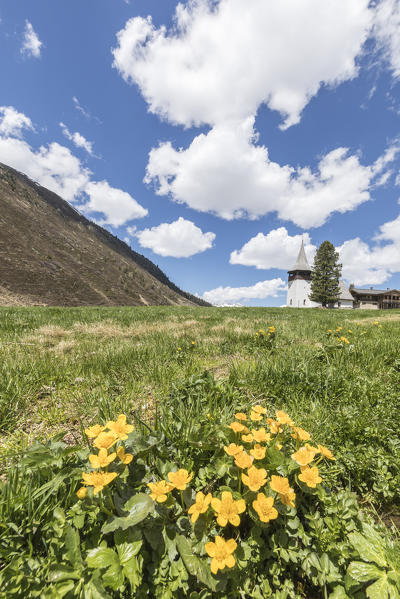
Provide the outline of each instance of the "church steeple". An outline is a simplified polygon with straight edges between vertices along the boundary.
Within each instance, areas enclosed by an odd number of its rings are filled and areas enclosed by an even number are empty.
[[[304,242],[302,239],[301,246],[297,259],[296,263],[292,268],[288,270],[288,273],[293,273],[297,271],[306,272],[311,272],[312,270],[310,266],[309,265],[306,255],[304,246]]]

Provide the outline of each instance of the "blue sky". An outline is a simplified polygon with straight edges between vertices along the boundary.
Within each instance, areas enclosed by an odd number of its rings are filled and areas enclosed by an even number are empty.
[[[215,302],[251,305],[280,305],[285,303],[286,270],[295,260],[303,235],[309,259],[322,240],[329,239],[340,250],[344,279],[360,286],[400,287],[400,95],[400,0],[382,0],[374,5],[365,0],[212,0],[178,4],[169,0],[70,0],[66,2],[20,0],[0,3],[0,161],[12,165],[56,192],[160,266],[178,286]]]

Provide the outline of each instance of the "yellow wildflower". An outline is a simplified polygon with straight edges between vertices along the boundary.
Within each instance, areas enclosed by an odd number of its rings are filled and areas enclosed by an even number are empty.
[[[270,326],[268,329],[270,333],[274,333],[276,331],[276,327],[274,326]]]
[[[262,406],[258,404],[252,407],[252,411],[253,411],[260,414],[266,414],[267,410]]]
[[[232,496],[231,492],[223,491],[222,494],[221,499],[215,498],[211,498],[211,505],[217,515],[217,523],[223,527],[230,523],[234,526],[240,526],[240,519],[239,515],[245,511],[246,507],[245,501],[242,499],[235,501]]]
[[[288,414],[281,410],[278,410],[276,413],[276,418],[279,423],[283,425],[286,424],[290,425],[288,426],[293,426],[294,424]]]
[[[301,468],[301,473],[298,479],[305,483],[308,487],[312,488],[316,488],[316,485],[322,482],[322,478],[319,476],[319,472],[317,466],[311,467],[306,466]]]
[[[318,450],[321,454],[321,455],[330,460],[336,460],[336,459],[331,451],[327,448],[321,445],[318,445]]]
[[[235,465],[242,469],[246,469],[250,467],[252,465],[253,459],[250,455],[248,455],[243,449],[243,451],[235,456]]]
[[[126,465],[130,463],[133,459],[133,455],[128,453],[125,453],[125,450],[123,446],[119,446],[117,450],[117,455],[121,462]]]
[[[327,330],[328,333],[332,333],[332,330],[330,329]]]
[[[91,464],[92,468],[104,468],[108,466],[111,462],[115,460],[117,454],[114,452],[108,455],[107,453],[107,449],[103,448],[99,450],[98,456],[94,454],[89,455],[89,460]]]
[[[293,488],[290,488],[288,493],[286,494],[281,494],[279,495],[281,502],[285,505],[287,505],[294,508],[295,507],[295,503],[294,501],[296,497],[296,495]]]
[[[277,450],[281,450],[283,446],[281,443],[276,443],[275,447]]]
[[[84,499],[86,496],[87,492],[87,488],[85,487],[81,487],[76,493],[79,499]]]
[[[164,503],[167,499],[167,495],[172,489],[173,491],[174,486],[166,481],[163,480],[156,483],[147,483],[147,485],[151,491],[150,496],[153,500],[159,503]]]
[[[254,492],[258,491],[261,487],[265,485],[267,481],[267,474],[266,470],[261,468],[259,469],[253,466],[248,469],[247,474],[242,473],[242,481],[250,490]]]
[[[193,478],[193,473],[189,474],[187,470],[183,469],[179,469],[178,471],[168,473],[168,477],[171,482],[175,488],[182,491],[185,490],[188,484]]]
[[[293,429],[292,437],[300,441],[307,441],[311,438],[309,433],[303,429],[299,427],[293,427],[292,431]]]
[[[349,340],[346,337],[342,336],[339,339],[339,341],[346,343],[344,344],[349,344]]]
[[[97,471],[99,472],[86,473],[82,472],[83,484],[87,486],[94,486],[94,495],[96,495],[103,490],[103,488],[109,484],[111,481],[119,475],[115,472],[108,473],[103,471]]]
[[[264,427],[261,428],[252,430],[252,435],[254,440],[259,443],[264,442],[268,442],[271,440],[271,436],[268,432],[267,434]]]
[[[85,429],[85,434],[90,438],[96,438],[104,429],[105,431],[105,427],[98,424],[97,424]]]
[[[128,438],[128,434],[134,430],[134,426],[126,423],[126,415],[122,414],[118,416],[117,421],[111,421],[107,422],[107,426],[110,430],[116,434],[119,440],[125,440]]]
[[[238,420],[246,421],[247,419],[247,418],[246,414],[242,412],[239,412],[235,414],[235,418]]]
[[[292,459],[300,466],[305,466],[312,462],[317,452],[310,446],[303,446],[298,451],[291,455]]]
[[[205,549],[208,555],[212,558],[210,567],[213,574],[217,574],[218,570],[222,570],[226,567],[232,568],[236,564],[233,553],[237,547],[237,543],[233,538],[226,541],[220,536],[215,536],[215,542],[209,542],[205,544]]]
[[[257,460],[264,459],[266,454],[266,448],[262,446],[259,444],[255,444],[253,449],[250,450],[250,454]]]
[[[340,327],[337,327],[336,332],[340,332],[341,331],[343,327],[342,326],[338,326]]]
[[[191,514],[191,519],[192,523],[196,522],[200,514],[202,514],[206,512],[211,502],[212,496],[210,492],[206,495],[200,491],[196,495],[195,503],[189,508],[188,513]]]
[[[243,425],[237,422],[234,422],[229,425],[229,427],[236,433],[245,432],[249,432],[246,426]]]
[[[290,486],[287,478],[275,475],[271,475],[270,487],[273,491],[277,492],[283,504],[288,505],[294,507],[295,492]]]
[[[281,432],[282,430],[278,422],[271,418],[267,418],[267,422],[269,426],[270,430],[272,434],[277,434]]]
[[[236,443],[232,443],[228,446],[224,446],[224,451],[230,456],[235,456],[242,452],[244,450],[243,446],[239,445],[234,444]]]
[[[262,420],[263,416],[263,415],[257,412],[253,411],[251,411],[250,414],[250,419],[255,422],[258,421]]]
[[[253,435],[250,433],[246,435],[242,435],[242,440],[247,443],[251,443],[253,440]]]
[[[269,522],[269,521],[278,517],[278,511],[273,507],[274,501],[272,497],[267,497],[264,493],[259,493],[256,500],[254,500],[252,504],[254,509],[257,513],[261,521],[265,523]]]
[[[101,432],[94,441],[93,444],[97,449],[109,449],[117,440],[117,435],[113,432],[109,431],[111,432]]]

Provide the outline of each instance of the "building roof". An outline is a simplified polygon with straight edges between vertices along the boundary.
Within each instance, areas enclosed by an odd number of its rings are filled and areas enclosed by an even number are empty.
[[[289,273],[295,271],[306,271],[311,272],[311,268],[309,264],[305,253],[304,244],[303,239],[301,245],[301,246],[297,259],[296,263],[292,268],[288,270]]]
[[[352,287],[352,292],[358,295],[366,295],[377,296],[385,294],[390,293],[396,292],[399,293],[399,291],[395,289],[388,289],[384,290],[380,289],[372,289],[374,288],[366,289]]]
[[[339,281],[340,294],[339,301],[342,300],[349,300],[353,301],[354,298],[345,284],[343,280]]]

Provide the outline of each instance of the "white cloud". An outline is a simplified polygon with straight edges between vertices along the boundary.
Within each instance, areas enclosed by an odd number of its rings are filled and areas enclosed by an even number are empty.
[[[0,135],[9,136],[20,137],[24,128],[25,129],[34,130],[31,119],[24,114],[19,112],[13,106],[0,106]]]
[[[397,218],[384,224],[379,227],[379,232],[375,235],[374,239],[376,243],[371,248],[368,244],[357,238],[346,241],[337,249],[340,255],[340,259],[343,264],[342,274],[345,279],[358,285],[371,284],[369,285],[381,284],[391,277],[392,274],[400,272],[400,214]],[[388,242],[384,246],[380,242]]]
[[[171,223],[163,223],[150,229],[145,229],[141,231],[136,231],[131,228],[129,232],[138,238],[139,242],[142,247],[149,248],[156,254],[178,258],[191,256],[204,251],[212,247],[215,238],[215,234],[211,232],[205,233],[191,221],[181,218]]]
[[[32,24],[27,20],[25,22],[25,26],[23,42],[21,49],[21,53],[25,54],[28,56],[37,58],[40,57],[42,43],[33,28]]]
[[[274,268],[286,270],[292,266],[295,262],[299,251],[302,239],[304,240],[306,255],[311,265],[316,250],[316,246],[311,243],[309,234],[290,236],[284,227],[279,228],[272,230],[267,234],[259,233],[248,241],[240,250],[236,250],[231,253],[230,260],[230,264],[239,264],[249,266],[254,266],[258,269],[269,269]]]
[[[249,118],[239,126],[222,125],[213,128],[206,134],[198,135],[187,149],[174,149],[168,141],[151,150],[147,167],[145,181],[154,183],[157,195],[170,195],[177,203],[184,203],[195,210],[213,213],[228,220],[241,217],[256,218],[275,211],[281,219],[290,220],[302,228],[321,226],[334,211],[342,213],[354,209],[362,203],[370,199],[370,189],[377,176],[383,174],[398,151],[397,145],[390,148],[373,164],[365,166],[361,164],[359,156],[349,154],[348,148],[337,148],[321,158],[315,172],[307,167],[302,168],[279,164],[270,160],[266,146],[255,145],[258,137],[253,128],[253,119]]]
[[[271,280],[260,281],[254,285],[245,287],[219,287],[203,293],[202,298],[212,304],[222,304],[235,302],[239,300],[258,299],[264,299],[268,297],[277,297],[287,290],[286,282],[280,278],[276,278]]]
[[[60,122],[59,124],[62,130],[63,135],[68,139],[73,142],[76,147],[83,148],[89,155],[93,156],[93,142],[88,141],[87,139],[78,132],[71,133],[67,127],[64,123]]]
[[[99,182],[89,182],[85,187],[85,192],[89,197],[89,201],[79,207],[87,213],[99,212],[105,215],[105,219],[99,224],[109,224],[115,226],[120,226],[133,219],[141,218],[147,215],[148,211],[144,208],[128,193],[116,188],[111,187],[106,180]]]
[[[400,77],[400,0],[380,0],[376,6],[374,24],[374,34],[378,48],[381,50],[384,58],[389,64],[395,79]]]
[[[242,120],[255,115],[262,102],[282,114],[285,120],[284,127],[297,123],[304,107],[323,85],[336,85],[357,75],[356,57],[360,54],[369,32],[373,13],[368,7],[368,0],[254,0],[245,3],[241,0],[196,0],[177,6],[174,27],[169,30],[163,26],[157,29],[150,18],[135,17],[129,20],[117,36],[118,46],[113,50],[114,64],[126,81],[137,84],[149,105],[151,111],[173,122],[188,126],[207,123],[213,125],[233,120]]]
[[[2,134],[0,129],[0,161],[26,174],[34,181],[56,193],[71,203],[83,202],[78,208],[88,214],[99,212],[104,214],[103,224],[118,226],[134,218],[141,218],[149,212],[137,203],[128,193],[110,186],[107,181],[96,182],[92,180],[92,172],[81,164],[80,160],[67,148],[55,142],[35,150],[25,141],[6,133]],[[22,128],[16,126],[15,122],[27,124],[31,120],[20,112],[19,117],[10,121],[15,125],[7,127],[15,134],[20,134]]]
[[[52,143],[47,147],[41,146],[36,152],[24,140],[8,137],[0,137],[0,161],[26,174],[32,179],[56,193],[69,202],[73,202],[82,192],[90,179],[91,172],[82,166],[78,158],[73,155],[69,149],[57,143]]]

